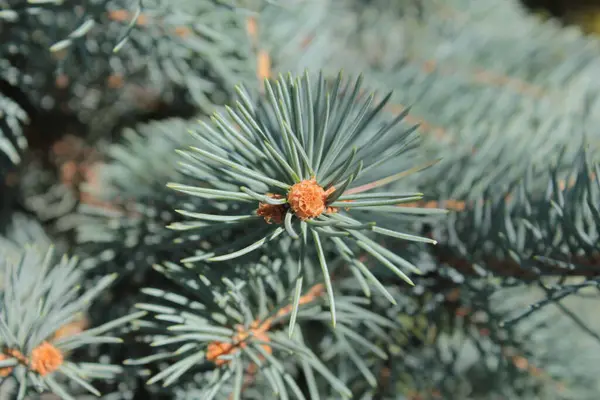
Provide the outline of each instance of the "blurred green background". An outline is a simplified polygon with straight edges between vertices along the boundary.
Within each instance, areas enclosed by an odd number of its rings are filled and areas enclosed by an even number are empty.
[[[600,0],[521,0],[525,5],[529,7],[535,12],[543,16],[552,17],[556,17],[568,24],[579,24],[586,33],[595,34],[600,34]]]

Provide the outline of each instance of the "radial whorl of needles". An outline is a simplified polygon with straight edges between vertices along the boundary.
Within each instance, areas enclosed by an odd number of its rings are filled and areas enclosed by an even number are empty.
[[[375,102],[375,94],[365,95],[361,89],[362,77],[352,81],[342,80],[342,73],[335,79],[325,79],[321,73],[313,86],[309,73],[297,77],[289,76],[265,81],[265,94],[255,96],[241,87],[237,89],[239,99],[233,106],[213,115],[210,122],[201,122],[197,131],[191,133],[199,144],[181,152],[183,172],[199,180],[198,186],[170,183],[169,187],[187,194],[221,202],[224,210],[218,215],[202,210],[180,211],[183,215],[199,221],[172,224],[171,228],[180,230],[197,229],[200,236],[224,229],[245,229],[237,241],[187,259],[181,262],[217,262],[237,258],[288,236],[298,241],[299,245],[290,247],[290,251],[298,251],[297,298],[302,289],[303,263],[312,255],[321,267],[330,305],[333,325],[335,322],[335,308],[327,254],[337,254],[363,282],[369,281],[385,293],[384,288],[354,253],[359,249],[386,266],[407,282],[413,284],[404,271],[419,272],[412,264],[373,240],[371,234],[376,233],[398,239],[434,243],[428,239],[377,226],[370,220],[363,220],[366,212],[397,214],[416,210],[397,206],[421,199],[422,193],[384,192],[377,190],[420,168],[406,163],[408,153],[416,147],[415,126],[405,126],[403,120],[408,111],[387,120],[382,110],[392,93]],[[423,215],[441,210],[422,210]],[[314,252],[309,252],[309,241],[314,245]]]

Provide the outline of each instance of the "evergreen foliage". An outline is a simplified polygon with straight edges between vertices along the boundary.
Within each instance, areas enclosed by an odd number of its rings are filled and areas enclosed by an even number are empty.
[[[24,151],[27,147],[27,142],[23,134],[23,126],[27,121],[28,117],[22,108],[5,96],[0,97],[0,112],[1,130],[2,134],[1,138],[2,160],[2,169],[4,173],[10,166],[19,164]]]
[[[3,295],[0,323],[2,349],[2,376],[14,376],[18,383],[17,399],[24,399],[33,389],[41,392],[50,390],[64,399],[73,399],[61,381],[67,379],[81,386],[91,393],[100,394],[87,380],[94,379],[110,379],[120,372],[121,367],[95,363],[73,363],[67,359],[69,353],[89,344],[104,343],[122,343],[121,339],[103,334],[110,330],[142,317],[144,313],[125,316],[100,326],[77,332],[69,332],[68,328],[81,318],[86,306],[114,280],[114,276],[106,276],[94,288],[82,294],[78,294],[77,288],[82,276],[77,269],[76,259],[64,257],[57,261],[51,248],[44,250],[26,245],[20,254],[2,253]]]
[[[0,0],[0,399],[213,399],[596,400],[600,393],[600,325],[596,316],[600,283],[600,63],[600,40],[556,19],[540,19],[515,0],[150,0],[138,1]]]

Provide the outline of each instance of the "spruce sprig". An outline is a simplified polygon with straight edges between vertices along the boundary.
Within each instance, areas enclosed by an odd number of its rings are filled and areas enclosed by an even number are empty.
[[[298,241],[299,259],[295,298],[302,292],[302,262],[307,256],[311,243],[321,267],[330,305],[332,324],[336,322],[334,298],[327,253],[332,250],[348,262],[350,267],[376,285],[382,286],[356,255],[357,250],[365,252],[384,265],[408,283],[413,284],[407,273],[420,273],[408,260],[383,247],[370,237],[372,233],[415,242],[436,243],[429,239],[377,226],[363,217],[355,217],[353,211],[383,211],[391,215],[406,212],[399,204],[420,200],[423,194],[394,191],[384,192],[375,190],[420,169],[412,165],[403,172],[401,165],[418,145],[414,134],[418,126],[401,125],[409,110],[390,120],[383,119],[382,110],[390,98],[391,93],[376,103],[374,93],[365,96],[361,91],[362,75],[354,81],[342,79],[342,73],[335,79],[326,78],[320,73],[315,87],[307,71],[303,76],[281,76],[276,80],[265,80],[265,94],[253,101],[251,94],[242,87],[237,88],[239,99],[233,107],[226,107],[226,112],[214,113],[210,123],[202,122],[199,129],[191,133],[199,145],[180,152],[184,172],[200,181],[197,186],[177,183],[168,184],[172,189],[197,197],[216,200],[231,205],[223,214],[180,211],[193,221],[173,224],[171,228],[181,230],[211,227],[210,231],[245,227],[247,232],[232,244],[181,261],[186,262],[220,262],[242,257],[277,240],[285,233]],[[423,215],[441,210],[422,210]]]
[[[260,387],[278,394],[282,398],[319,399],[318,381],[322,379],[342,398],[351,397],[351,391],[330,371],[329,367],[311,347],[307,336],[315,326],[304,324],[324,321],[329,318],[324,299],[324,285],[317,284],[304,291],[300,297],[294,300],[300,309],[295,312],[288,297],[292,290],[285,280],[280,280],[271,267],[256,265],[251,273],[240,279],[213,276],[209,270],[198,279],[198,272],[172,263],[154,267],[181,286],[182,293],[172,293],[156,287],[142,290],[151,300],[137,305],[139,309],[150,312],[153,319],[144,322],[141,332],[158,351],[146,357],[125,361],[129,365],[146,365],[158,362],[169,362],[148,383],[162,382],[165,387],[173,385],[184,387],[191,380],[204,382],[188,396],[209,399],[228,393],[233,399],[246,398],[245,390]],[[380,333],[397,326],[394,322],[368,311],[364,300],[344,291],[339,291],[339,326],[332,332],[336,345],[351,349],[362,347],[369,353],[385,358],[376,345],[362,338],[356,331],[361,324],[364,331]],[[309,390],[309,397],[305,396],[297,381],[297,370],[302,370]],[[293,335],[289,335],[289,321],[292,317],[300,322]],[[358,360],[352,360],[360,367],[365,365]]]
[[[121,339],[111,336],[106,333],[145,315],[144,311],[125,316],[96,327],[79,331],[73,334],[60,334],[61,330],[76,322],[90,302],[111,284],[115,276],[109,275],[100,280],[96,286],[82,294],[78,293],[82,277],[77,268],[77,259],[64,256],[58,262],[55,258],[53,246],[45,250],[38,246],[27,245],[20,254],[0,250],[0,267],[6,280],[0,292],[0,374],[2,381],[13,378],[19,383],[16,399],[20,400],[35,392],[50,391],[64,399],[74,399],[61,382],[65,379],[98,396],[100,392],[89,383],[90,379],[111,379],[123,369],[119,366],[96,363],[76,363],[68,360],[70,352],[84,346],[105,343],[120,343]]]

